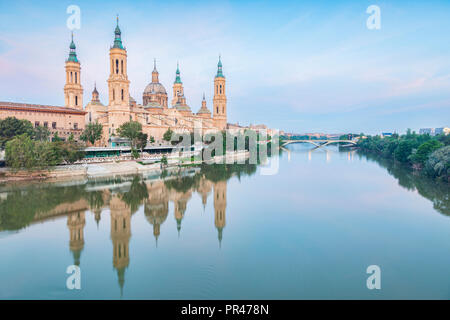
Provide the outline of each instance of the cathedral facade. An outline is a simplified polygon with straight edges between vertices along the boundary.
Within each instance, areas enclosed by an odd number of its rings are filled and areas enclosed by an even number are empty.
[[[92,98],[85,108],[86,123],[95,122],[102,124],[103,128],[102,140],[98,142],[98,146],[109,146],[117,137],[117,130],[122,124],[131,120],[139,122],[142,126],[143,132],[153,137],[158,142],[162,142],[164,133],[169,129],[177,133],[187,133],[197,129],[203,134],[224,130],[227,126],[227,103],[225,87],[226,83],[222,70],[222,63],[220,57],[217,67],[217,72],[214,78],[213,112],[208,109],[204,94],[201,106],[196,113],[192,111],[186,100],[180,70],[178,64],[173,85],[173,95],[169,105],[169,99],[166,89],[159,81],[159,76],[155,60],[152,75],[152,81],[146,87],[142,96],[142,104],[137,103],[130,95],[130,81],[127,74],[127,52],[122,42],[121,31],[117,20],[113,45],[110,49],[109,54],[110,74],[108,80],[108,101],[105,105],[100,102],[96,86],[92,93]],[[81,67],[76,55],[75,46],[72,39],[69,58],[66,62],[66,84],[64,88],[66,107],[82,110],[83,90],[80,82],[81,72]]]

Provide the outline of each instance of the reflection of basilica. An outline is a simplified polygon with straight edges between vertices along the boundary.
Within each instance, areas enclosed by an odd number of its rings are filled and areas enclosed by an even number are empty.
[[[169,211],[168,204],[169,197],[167,189],[164,187],[164,183],[158,181],[147,184],[147,188],[149,196],[145,201],[144,212],[147,220],[153,227],[153,234],[155,238],[157,246],[157,241],[160,234],[160,226],[166,219]]]
[[[85,210],[90,210],[97,225],[100,223],[102,210],[109,208],[110,214],[110,236],[113,246],[113,267],[117,272],[119,285],[122,293],[125,281],[125,272],[130,263],[129,246],[131,235],[131,217],[136,203],[143,204],[146,219],[152,226],[156,244],[161,231],[161,226],[167,219],[169,212],[169,202],[173,203],[173,211],[178,235],[180,235],[182,221],[193,193],[196,192],[201,196],[203,208],[206,208],[208,196],[212,193],[214,206],[214,222],[218,232],[219,247],[221,246],[223,229],[225,225],[227,181],[212,182],[202,175],[199,179],[190,178],[194,183],[188,187],[178,187],[176,178],[170,180],[176,184],[169,184],[163,180],[159,180],[143,183],[141,179],[134,179],[131,184],[130,191],[126,192],[105,188],[104,190],[88,193],[86,197],[76,202],[76,206],[64,204],[68,210],[67,223],[70,235],[69,247],[73,255],[74,265],[80,265],[81,253],[84,247]],[[140,185],[147,192],[142,192]],[[57,214],[62,214],[59,209]]]

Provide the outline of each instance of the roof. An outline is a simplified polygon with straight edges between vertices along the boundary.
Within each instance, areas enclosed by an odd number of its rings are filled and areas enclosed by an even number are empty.
[[[21,103],[11,102],[0,102],[0,109],[14,110],[23,111],[42,112],[53,113],[61,113],[81,115],[85,115],[86,113],[85,111],[72,108],[57,106],[44,105],[34,104]]]
[[[206,108],[201,107],[197,113],[198,114],[211,114],[210,110]]]
[[[166,91],[166,89],[164,87],[161,83],[157,83],[151,82],[146,87],[144,91],[144,94],[157,94],[161,93],[162,94],[167,94]]]

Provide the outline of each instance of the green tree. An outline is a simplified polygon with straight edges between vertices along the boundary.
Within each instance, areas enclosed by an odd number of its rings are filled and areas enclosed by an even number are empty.
[[[30,121],[26,120],[20,120],[14,117],[8,117],[3,120],[0,120],[0,143],[2,148],[4,148],[6,143],[7,142],[15,137],[26,133],[31,139],[34,135],[34,130],[32,125]]]
[[[6,142],[5,155],[5,159],[6,165],[15,171],[22,169],[30,170],[35,167],[34,147],[34,143],[28,134],[24,133],[24,134],[14,137],[11,141]]]
[[[441,178],[445,181],[450,182],[450,146],[446,146],[432,152],[428,158],[425,164],[425,170],[430,176],[435,177]]]
[[[150,136],[150,143],[153,143],[151,144],[155,143],[155,140],[153,136]]]
[[[407,162],[414,146],[410,140],[401,140],[394,152],[394,156],[395,160],[402,162]]]
[[[34,128],[34,139],[38,141],[48,141],[51,133],[50,132],[48,128],[43,126],[38,126]]]
[[[72,141],[65,142],[63,141],[54,141],[53,144],[53,149],[54,151],[60,159],[60,163],[62,161],[66,163],[71,164],[84,158],[85,154],[84,150],[82,145],[76,142]]]
[[[56,142],[61,141],[63,141],[63,139],[59,137],[58,132],[55,132],[53,136],[52,141]]]
[[[418,149],[411,155],[410,160],[415,163],[417,163],[423,165],[426,161],[427,160],[429,155],[434,151],[444,146],[443,145],[442,143],[436,140],[430,140],[420,145]]]
[[[168,162],[168,160],[166,156],[167,155],[163,155],[161,159],[161,162],[162,166],[167,166]]]
[[[147,142],[148,135],[141,132],[140,132],[138,136],[137,141],[136,147],[141,150],[142,153],[144,147],[146,146],[148,141]]]
[[[94,145],[96,141],[100,140],[102,138],[103,126],[97,122],[93,123],[92,121],[91,123],[87,124],[85,129],[80,137],[81,140],[87,142],[92,143],[90,144]]]
[[[35,141],[33,147],[34,169],[42,170],[51,168],[61,163],[62,159],[61,153],[59,151],[55,146],[55,143],[47,141]]]
[[[123,124],[117,129],[117,133],[122,137],[129,139],[131,144],[131,149],[135,149],[142,134],[142,126],[139,122],[135,121],[130,121]]]
[[[169,128],[168,129],[164,134],[163,136],[163,140],[168,141],[166,142],[170,142],[172,138],[174,132]]]

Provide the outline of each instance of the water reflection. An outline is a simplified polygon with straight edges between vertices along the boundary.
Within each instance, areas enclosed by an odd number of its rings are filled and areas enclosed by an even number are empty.
[[[421,174],[412,171],[403,165],[388,159],[383,158],[373,154],[369,154],[358,152],[359,158],[363,158],[376,163],[387,170],[389,174],[396,178],[400,186],[411,191],[416,191],[423,197],[432,201],[434,209],[445,215],[450,216],[450,189],[448,183],[437,181]]]
[[[143,205],[146,219],[152,226],[156,247],[161,226],[167,219],[169,212],[169,202],[173,202],[174,212],[178,234],[180,234],[187,206],[194,193],[199,193],[204,209],[209,195],[213,194],[215,225],[217,229],[219,246],[221,245],[226,218],[227,180],[233,176],[252,175],[256,170],[256,165],[210,165],[187,169],[170,173],[164,172],[162,176],[152,177],[135,176],[117,177],[107,179],[87,181],[80,185],[67,186],[51,184],[43,185],[37,184],[24,187],[15,187],[3,186],[1,190],[0,215],[0,231],[10,231],[22,229],[29,225],[67,214],[67,227],[69,231],[69,249],[73,256],[73,263],[79,266],[85,243],[84,238],[84,230],[86,223],[86,211],[92,211],[98,229],[103,210],[110,210],[110,237],[113,247],[113,266],[117,273],[118,281],[122,293],[125,281],[125,272],[130,263],[129,244],[132,235],[131,226],[131,217]]]

